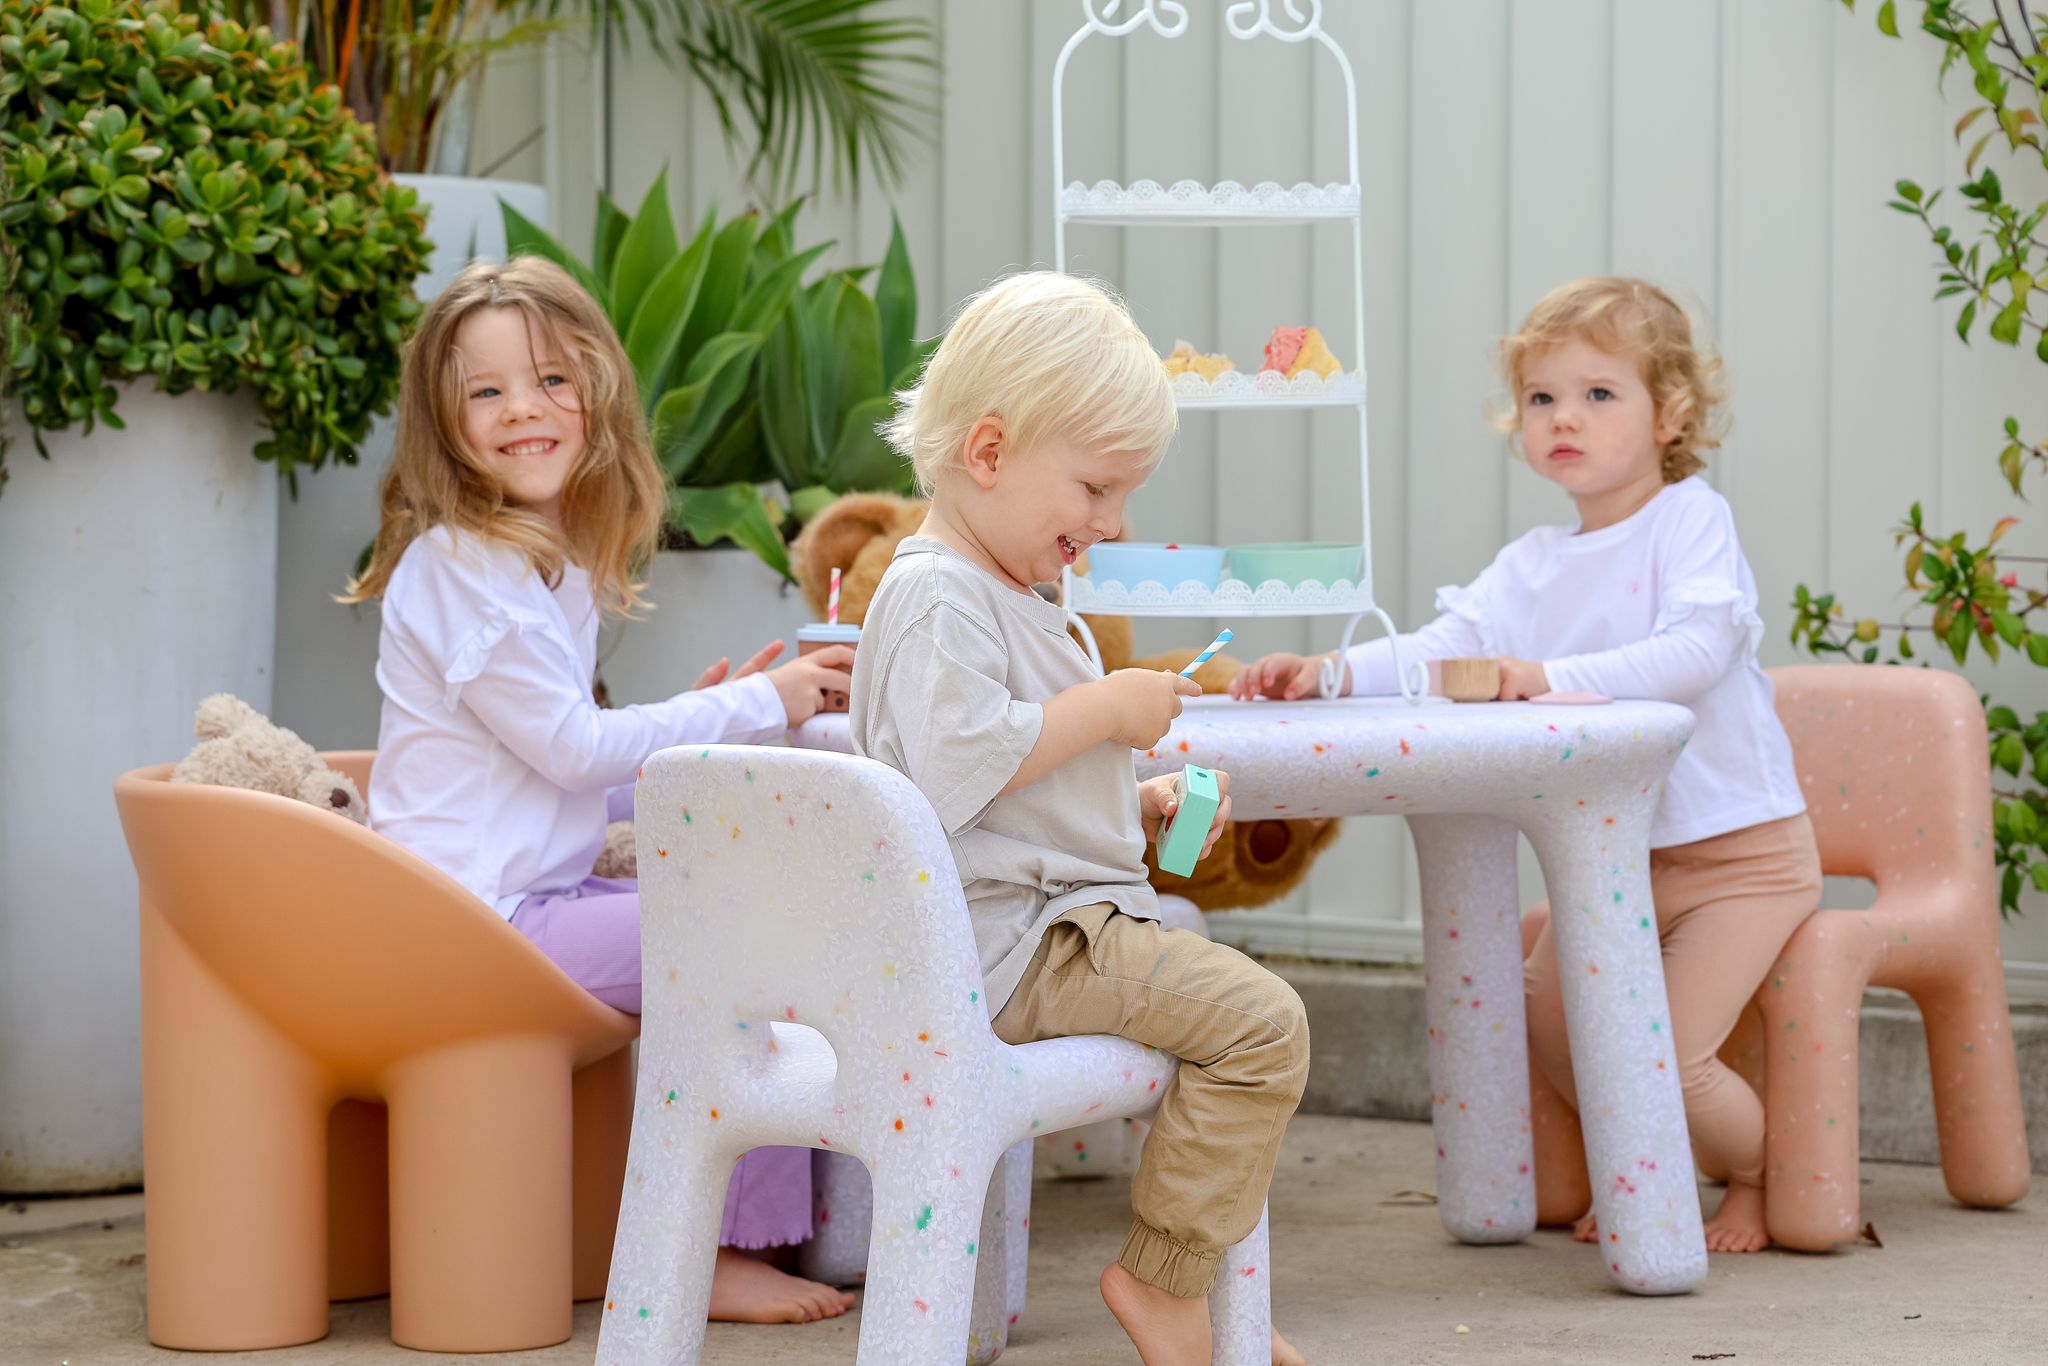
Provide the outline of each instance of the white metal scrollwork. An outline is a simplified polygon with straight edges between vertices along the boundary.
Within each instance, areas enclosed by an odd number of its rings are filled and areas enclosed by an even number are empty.
[[[1185,30],[1188,20],[1186,7],[1175,0],[1132,0],[1126,18],[1115,18],[1118,11],[1125,8],[1124,0],[1081,0],[1087,31],[1098,32],[1108,36],[1121,36],[1146,23],[1164,37],[1176,37]],[[1313,0],[1319,10],[1321,0]]]
[[[1288,18],[1299,27],[1291,30],[1276,25],[1272,17],[1272,0],[1244,0],[1230,6],[1225,13],[1226,24],[1234,37],[1247,40],[1262,33],[1290,42],[1302,41],[1321,32],[1322,0],[1279,0]],[[1301,9],[1304,2],[1308,11],[1307,18],[1302,17]]]

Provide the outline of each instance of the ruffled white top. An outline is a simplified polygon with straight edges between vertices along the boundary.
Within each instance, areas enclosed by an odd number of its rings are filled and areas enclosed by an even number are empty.
[[[570,564],[552,591],[512,546],[441,527],[414,539],[395,568],[383,596],[377,679],[384,696],[369,802],[371,826],[441,868],[507,918],[530,893],[569,893],[590,876],[608,820],[631,816],[632,786],[644,758],[669,745],[718,742],[759,743],[782,735],[788,719],[773,685],[762,674],[645,705],[602,710],[592,699],[598,620],[587,572]]]
[[[1552,688],[1679,703],[1695,712],[1696,730],[1669,777],[1652,830],[1652,848],[1685,844],[1805,811],[1786,735],[1775,714],[1773,685],[1756,658],[1763,629],[1753,575],[1740,547],[1730,507],[1712,487],[1696,476],[1665,487],[1630,518],[1589,533],[1562,526],[1538,527],[1507,546],[1472,584],[1438,590],[1439,619],[1400,640],[1403,661],[1498,655],[1542,662]],[[1390,642],[1380,638],[1349,650],[1353,695],[1397,692]]]

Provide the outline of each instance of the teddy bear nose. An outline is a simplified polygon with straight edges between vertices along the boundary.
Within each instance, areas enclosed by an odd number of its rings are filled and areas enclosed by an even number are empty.
[[[349,796],[345,789],[337,787],[331,790],[330,799],[331,806],[338,810],[345,810],[349,804]]]

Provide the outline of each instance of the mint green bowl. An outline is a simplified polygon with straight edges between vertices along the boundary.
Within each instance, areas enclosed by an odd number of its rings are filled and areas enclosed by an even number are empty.
[[[1356,544],[1317,542],[1238,544],[1226,550],[1228,576],[1256,587],[1270,580],[1279,580],[1292,588],[1312,579],[1326,587],[1339,580],[1356,583],[1363,561],[1363,546]]]

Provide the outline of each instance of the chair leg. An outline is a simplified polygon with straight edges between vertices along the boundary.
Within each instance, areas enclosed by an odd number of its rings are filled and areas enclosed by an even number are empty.
[[[865,1280],[873,1210],[873,1188],[867,1169],[861,1161],[845,1153],[817,1150],[813,1157],[813,1236],[798,1249],[798,1269],[804,1277],[835,1286],[854,1286]]]
[[[904,1144],[876,1165],[874,1215],[857,1362],[862,1366],[945,1366],[963,1360],[972,1311],[984,1204],[1001,1155],[922,1144]]]
[[[1007,1322],[1013,1327],[1025,1312],[1028,1296],[1027,1280],[1034,1157],[1032,1141],[1026,1139],[1006,1152],[1003,1162],[1005,1180],[1003,1206],[1007,1273]]]
[[[1215,1366],[1270,1366],[1272,1321],[1271,1302],[1269,1211],[1263,1208],[1260,1219],[1250,1236],[1224,1251],[1209,1302],[1212,1333],[1212,1360]]]
[[[727,1188],[739,1152],[711,1145],[700,1128],[662,1124],[656,1111],[636,1116],[609,1284],[601,1318],[596,1366],[695,1366],[702,1354]]]
[[[328,1116],[328,1293],[330,1300],[352,1300],[386,1295],[390,1290],[390,1248],[387,1109],[382,1103],[347,1099],[335,1106]]]
[[[1008,1342],[1011,1283],[1008,1258],[1014,1247],[1007,1235],[1005,1206],[1013,1148],[998,1160],[985,1193],[974,1254],[975,1278],[967,1341],[966,1366],[987,1366],[1001,1356]],[[1029,1144],[1023,1146],[1028,1163]]]
[[[573,1074],[572,1298],[579,1301],[603,1297],[607,1286],[629,1144],[635,1079],[631,1045]]]
[[[2031,1174],[2013,1033],[2005,994],[2003,968],[1994,948],[1988,946],[1981,962],[1974,964],[1966,980],[1943,982],[1938,989],[1915,992],[1926,1031],[1942,1162],[1947,1188],[1956,1199],[1967,1205],[1990,1208],[2012,1205],[2028,1192]]]
[[[240,1350],[282,1347],[320,1339],[327,1331],[327,1082],[315,1064],[225,988],[180,936],[145,902],[140,916],[142,1057],[146,1182],[146,1283],[149,1339],[160,1346],[199,1350]]]
[[[390,1112],[392,1239],[392,1337],[399,1345],[429,1351],[482,1352],[535,1348],[560,1342],[571,1336],[572,1236],[571,1075],[566,1045],[560,1039],[529,1036],[480,1040],[419,1055],[395,1065],[385,1079]]]
[[[1767,1230],[1775,1242],[1798,1251],[1826,1251],[1857,1236],[1860,1205],[1858,1035],[1864,979],[1815,926],[1825,911],[1797,933],[1760,991],[1766,1085],[1765,1197]]]

